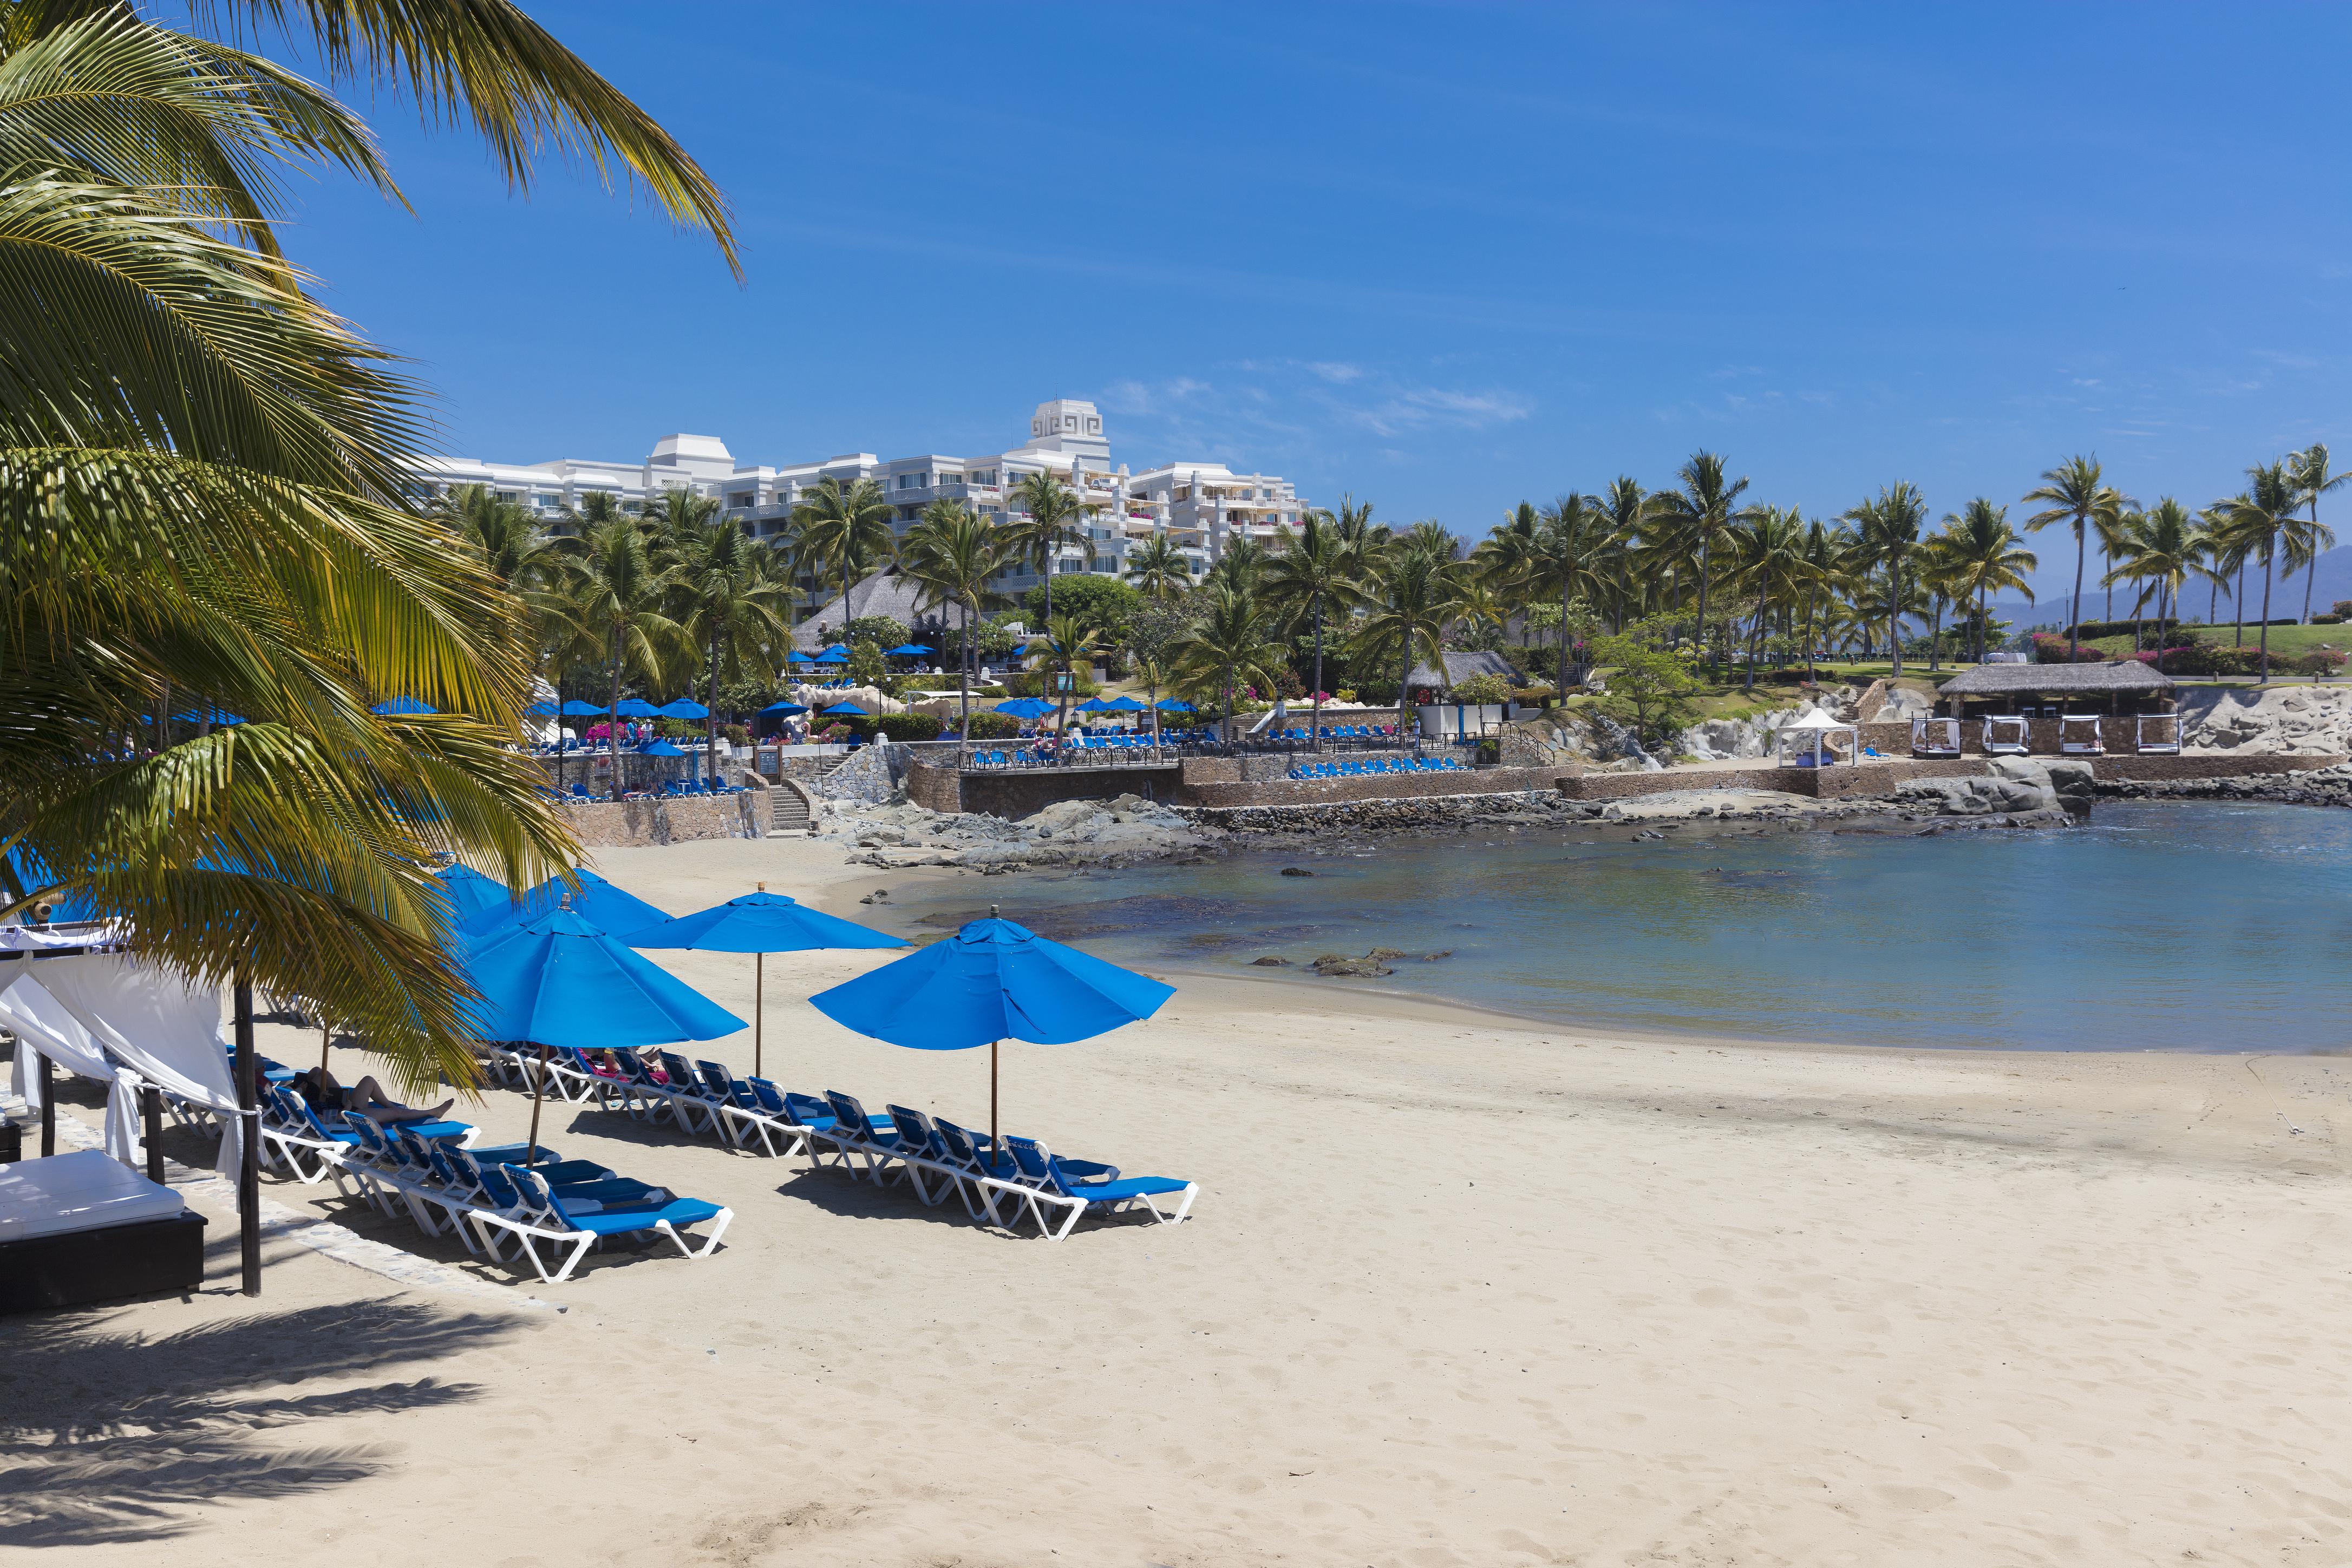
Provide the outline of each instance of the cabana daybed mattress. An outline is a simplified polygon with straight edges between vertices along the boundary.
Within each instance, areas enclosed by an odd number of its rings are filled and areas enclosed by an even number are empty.
[[[204,1219],[188,1212],[178,1194],[142,1177],[100,1151],[90,1150],[0,1164],[0,1311],[20,1311],[165,1290],[194,1289],[202,1280]]]

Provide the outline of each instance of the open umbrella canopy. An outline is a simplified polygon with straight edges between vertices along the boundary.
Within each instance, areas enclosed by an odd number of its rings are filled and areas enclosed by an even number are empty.
[[[814,657],[812,662],[822,663],[846,663],[851,657],[848,652],[836,644],[824,649]]]
[[[452,907],[455,922],[460,924],[488,910],[507,910],[512,900],[507,886],[460,862],[453,862],[436,871],[445,897]]]
[[[843,701],[821,710],[824,716],[867,716],[865,710],[853,703]]]
[[[790,663],[808,664],[815,661],[814,656],[795,650],[789,654],[788,658]]]
[[[558,1047],[633,1047],[718,1038],[747,1028],[746,1022],[634,952],[572,910],[559,909],[541,919],[524,922],[470,952],[466,967],[481,1000],[473,1005],[472,1023],[478,1038],[530,1042]]]
[[[603,707],[577,700],[563,701],[559,711],[564,716],[596,716],[604,714],[607,710]]]
[[[1173,987],[1036,935],[1015,922],[992,917],[967,923],[951,939],[939,942],[810,999],[822,1013],[858,1033],[914,1049],[967,1049],[1009,1038],[1044,1044],[1072,1044],[1150,1016],[1173,994]]]
[[[789,701],[777,701],[760,710],[761,716],[788,716],[801,714],[809,710],[807,706]]]
[[[1155,706],[1161,710],[1171,712],[1191,712],[1196,710],[1193,705],[1173,698],[1160,700]]]
[[[936,651],[929,647],[908,643],[886,650],[886,657],[905,657],[909,658],[928,656]]]
[[[689,699],[682,698],[662,705],[657,710],[660,716],[683,720],[699,720],[709,717],[710,709]]]
[[[171,715],[173,723],[203,723],[208,721],[217,728],[245,723],[243,717],[215,708],[207,710],[190,710]]]
[[[695,913],[665,920],[644,929],[620,933],[630,947],[644,949],[682,949],[752,953],[767,953],[826,949],[859,949],[908,947],[904,941],[857,923],[807,908],[790,898],[761,890]]]
[[[542,700],[530,704],[524,710],[526,717],[548,718],[556,716],[560,710],[559,706],[552,701]]]
[[[380,716],[435,715],[437,710],[413,697],[401,696],[393,698],[373,706],[372,711]]]
[[[1149,710],[1148,705],[1130,696],[1123,695],[1102,704],[1102,710],[1111,712],[1137,712]]]
[[[1040,718],[1055,710],[1054,704],[1036,698],[1015,698],[994,705],[994,711],[1019,718],[1031,719]]]
[[[1113,710],[1111,704],[1099,697],[1087,699],[1076,707],[1076,710],[1082,713],[1100,712]]]
[[[667,912],[628,893],[585,868],[575,868],[579,887],[576,892],[553,877],[514,899],[461,921],[457,934],[472,946],[479,947],[487,938],[505,926],[527,923],[555,912],[569,898],[571,909],[602,931],[630,931],[668,919]]]
[[[687,752],[667,740],[657,739],[638,748],[637,754],[652,757],[683,757]]]
[[[647,718],[658,716],[661,710],[641,699],[630,698],[620,700],[612,710],[615,716],[628,718]]]

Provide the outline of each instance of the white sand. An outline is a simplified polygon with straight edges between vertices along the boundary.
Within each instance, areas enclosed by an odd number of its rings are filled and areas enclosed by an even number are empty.
[[[968,1565],[2342,1563],[2352,1560],[2352,1396],[2343,1341],[2352,1316],[2352,1077],[2339,1059],[1975,1055],[1618,1042],[1304,984],[1189,983],[1159,1019],[1087,1046],[1007,1047],[1006,1122],[1075,1152],[1203,1184],[1194,1222],[1178,1230],[1093,1226],[1060,1247],[989,1233],[908,1197],[561,1105],[547,1127],[556,1145],[736,1208],[727,1247],[706,1263],[622,1251],[552,1289],[491,1268],[317,1190],[270,1183],[269,1194],[566,1312],[408,1286],[275,1238],[260,1302],[236,1296],[234,1226],[215,1209],[214,1280],[199,1297],[0,1323],[0,1557],[37,1544],[72,1563],[398,1563]],[[797,999],[878,959],[824,953],[770,962],[771,1074],[985,1122],[985,1057],[905,1051],[845,1036]],[[671,909],[698,908],[767,879],[855,914],[834,850],[780,842],[604,852],[605,872]],[[750,961],[674,953],[677,971],[745,1012]],[[519,1135],[525,1102],[492,1089],[475,1119]],[[266,1045],[291,1061],[316,1048],[288,1030]],[[709,1053],[746,1064],[748,1037]]]

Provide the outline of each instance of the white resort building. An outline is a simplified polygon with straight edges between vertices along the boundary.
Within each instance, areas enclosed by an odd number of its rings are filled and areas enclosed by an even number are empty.
[[[673,486],[719,500],[758,537],[772,537],[784,531],[793,509],[824,479],[877,480],[896,510],[896,526],[903,533],[933,500],[952,496],[982,514],[1006,515],[1013,489],[1026,474],[1053,470],[1075,489],[1090,509],[1083,523],[1084,544],[1065,549],[1056,572],[1121,574],[1129,549],[1163,531],[1182,550],[1197,576],[1238,536],[1270,542],[1279,526],[1296,526],[1305,507],[1289,481],[1275,475],[1234,473],[1224,463],[1168,462],[1132,475],[1124,463],[1114,468],[1101,415],[1093,402],[1060,398],[1036,406],[1025,443],[1004,452],[971,456],[929,453],[885,460],[864,451],[781,468],[739,465],[719,437],[682,434],[665,437],[640,464],[567,458],[526,466],[439,457],[421,460],[413,495],[422,500],[475,482],[551,519],[575,509],[591,490],[609,491],[632,511]],[[1026,567],[1003,578],[1005,591],[1020,593],[1038,580]]]

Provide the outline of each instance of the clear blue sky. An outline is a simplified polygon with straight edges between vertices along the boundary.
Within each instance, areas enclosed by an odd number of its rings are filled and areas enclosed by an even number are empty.
[[[504,460],[636,457],[669,430],[719,434],[742,461],[1003,449],[1045,396],[1097,399],[1122,461],[1207,458],[1286,474],[1323,505],[1351,490],[1395,522],[1431,515],[1475,536],[1513,503],[1633,474],[1656,487],[1694,447],[1722,450],[1759,499],[1832,514],[1897,478],[1921,484],[1938,517],[1979,492],[2013,504],[2044,466],[2094,449],[2129,494],[2203,501],[2237,489],[2243,466],[2319,438],[2352,462],[2352,396],[2345,376],[2352,247],[2345,200],[2352,9],[2333,5],[1321,6],[532,5],[534,15],[666,122],[728,191],[739,216],[749,281],[739,289],[707,242],[555,168],[518,200],[464,136],[424,137],[396,104],[375,117],[418,215],[331,184],[309,196],[289,243],[346,312],[436,385],[446,449]]]

